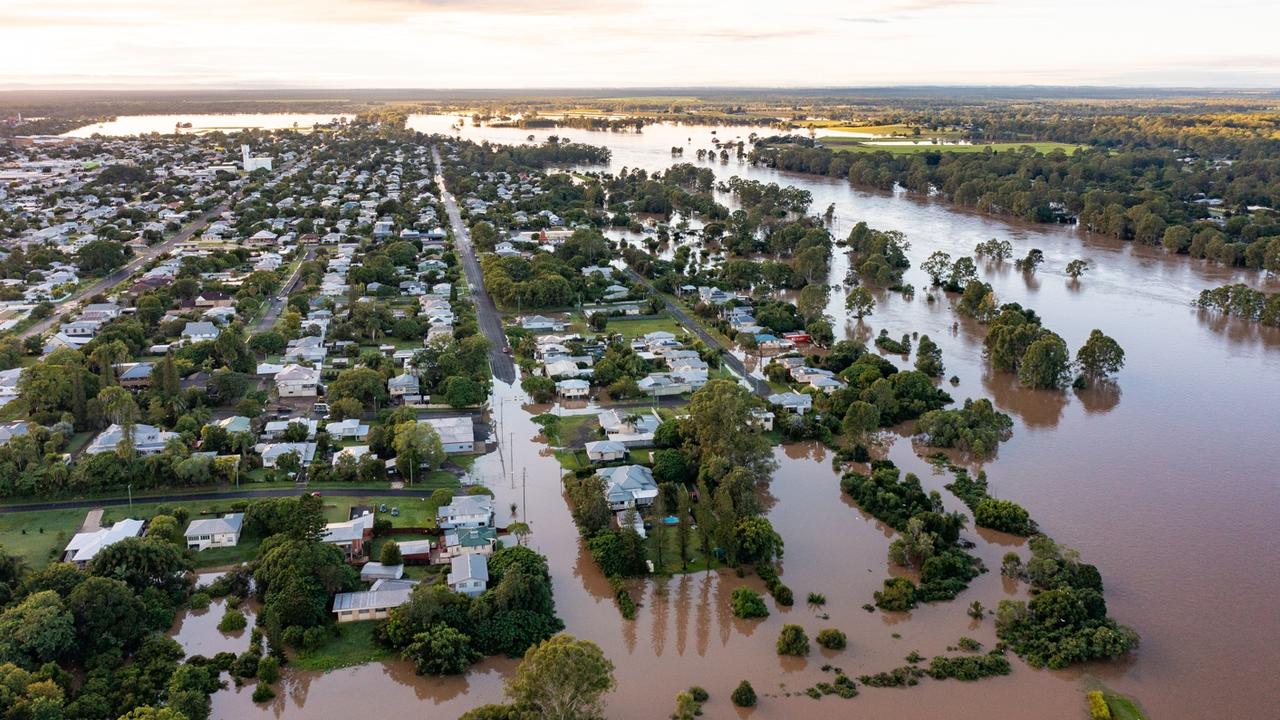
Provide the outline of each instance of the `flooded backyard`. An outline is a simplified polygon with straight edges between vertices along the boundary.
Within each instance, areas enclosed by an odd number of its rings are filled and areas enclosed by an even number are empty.
[[[780,173],[732,161],[707,163],[722,180],[734,175],[801,186],[812,192],[814,213],[836,204],[833,234],[843,239],[856,221],[906,233],[913,267],[903,279],[917,288],[914,299],[878,293],[876,311],[859,326],[845,317],[842,291],[833,291],[829,309],[839,336],[927,334],[941,347],[953,399],[986,397],[1014,418],[1014,434],[985,465],[993,495],[1017,501],[1059,542],[1077,549],[1102,571],[1111,616],[1141,633],[1142,646],[1127,660],[1057,672],[1035,670],[1013,657],[1012,675],[973,683],[928,680],[907,689],[862,688],[858,698],[815,701],[798,693],[831,675],[820,670],[827,662],[854,676],[898,667],[908,653],[941,654],[963,634],[994,644],[993,620],[972,621],[964,610],[975,599],[990,608],[1023,592],[999,576],[1000,556],[1021,543],[997,533],[965,531],[989,569],[955,600],[921,607],[907,615],[862,610],[886,575],[890,530],[841,496],[828,450],[808,443],[779,447],[768,515],[786,543],[782,578],[799,597],[794,608],[777,608],[765,620],[739,621],[728,612],[728,595],[739,584],[759,585],[759,579],[717,571],[637,583],[638,618],[622,620],[611,589],[581,545],[562,493],[558,464],[543,443],[520,388],[495,382],[493,401],[503,452],[480,457],[472,472],[496,492],[502,525],[513,502],[534,531],[528,542],[549,559],[558,611],[570,632],[597,642],[617,666],[618,690],[609,697],[608,717],[626,720],[667,716],[676,693],[696,683],[710,690],[707,717],[737,717],[727,695],[744,678],[763,696],[751,717],[1041,718],[1075,720],[1085,715],[1083,693],[1095,679],[1133,697],[1158,720],[1274,716],[1280,705],[1280,619],[1271,600],[1279,594],[1280,516],[1280,332],[1203,315],[1190,304],[1201,289],[1239,280],[1275,292],[1257,273],[1232,270],[1082,233],[1073,227],[1015,224],[904,194],[860,192],[841,181]],[[1074,352],[1094,327],[1117,339],[1127,353],[1115,387],[1057,393],[1022,389],[1010,375],[989,373],[982,359],[983,328],[956,315],[947,297],[926,301],[928,280],[918,266],[935,249],[960,257],[991,237],[1011,241],[1015,257],[1039,247],[1047,260],[1033,278],[1004,265],[977,264],[1000,300],[1033,307]],[[476,705],[501,701],[503,678],[516,663],[492,658],[458,678],[419,678],[406,663],[388,662],[324,674],[286,672],[279,697],[263,707],[251,703],[249,688],[216,693],[212,717],[232,720],[255,717],[330,718],[377,708],[384,714],[451,718]],[[662,169],[711,146],[712,130],[724,141],[768,128],[649,126],[642,134],[465,127],[461,137],[513,143],[554,134],[614,148],[611,168]],[[801,623],[810,635],[832,626],[849,634],[849,648],[836,654],[816,649],[808,659],[779,658],[773,646],[782,623]],[[887,431],[882,452],[933,490],[950,481],[918,456],[908,435]],[[202,615],[189,615],[175,631],[189,651],[211,654],[224,648],[202,628],[222,616],[216,605]],[[414,129],[447,133],[456,116],[413,116]],[[1077,284],[1064,275],[1066,262],[1083,256],[1095,265]],[[826,594],[825,620],[801,601],[809,591]],[[849,261],[837,247],[829,284],[842,283]],[[950,509],[963,509],[959,501],[943,490]],[[685,147],[685,158],[672,158],[671,146]],[[503,461],[513,436],[514,463]]]

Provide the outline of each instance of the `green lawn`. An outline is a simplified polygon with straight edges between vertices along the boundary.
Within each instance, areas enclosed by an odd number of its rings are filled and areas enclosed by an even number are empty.
[[[262,541],[260,538],[253,538],[243,537],[237,545],[233,547],[210,548],[196,553],[195,560],[196,569],[220,567],[245,563],[253,560],[256,556]]]
[[[1104,691],[1104,697],[1112,714],[1113,720],[1145,720],[1146,716],[1139,710],[1134,702],[1127,697],[1108,691]]]
[[[575,450],[571,449],[554,451],[555,456],[563,468],[571,471],[590,468],[592,465],[588,459],[584,450],[580,449]]]
[[[691,528],[688,550],[689,562],[683,569],[680,560],[675,527],[662,525],[654,518],[645,543],[649,558],[654,564],[655,572],[661,574],[674,574],[700,572],[707,569],[706,559],[701,552],[701,538],[698,528]],[[657,560],[656,539],[661,532],[665,541],[663,563],[659,564]]]
[[[374,642],[373,631],[377,621],[359,621],[337,624],[338,636],[330,639],[322,646],[313,650],[299,652],[290,662],[291,667],[299,670],[328,672],[332,670],[375,662],[392,656],[392,652]]]
[[[659,318],[632,319],[610,318],[606,327],[606,333],[621,333],[627,341],[640,337],[652,332],[665,331],[679,335],[685,332],[684,328],[672,317],[665,315]]]
[[[44,568],[61,551],[84,519],[87,511],[82,509],[63,509],[37,512],[0,514],[0,546],[7,553],[22,557],[32,569]]]
[[[907,154],[927,152],[946,152],[965,153],[984,152],[988,149],[997,152],[1019,151],[1023,147],[1030,146],[1037,152],[1047,154],[1059,148],[1070,155],[1080,150],[1081,146],[1075,144],[1055,142],[1007,142],[966,145],[935,143],[929,142],[929,138],[923,138],[919,144],[909,145],[890,144],[866,138],[824,137],[819,141],[826,146],[834,149],[857,152],[876,152],[881,150],[897,154]]]

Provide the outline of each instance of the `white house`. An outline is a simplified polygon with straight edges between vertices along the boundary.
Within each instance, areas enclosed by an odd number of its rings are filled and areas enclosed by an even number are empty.
[[[404,400],[411,397],[418,397],[420,394],[420,383],[418,378],[412,374],[405,373],[387,380],[388,390],[391,398]]]
[[[488,494],[478,494],[476,495],[461,495],[453,497],[450,504],[437,508],[437,526],[444,529],[491,527],[494,521],[494,501]]]
[[[570,399],[578,399],[588,397],[590,390],[590,383],[586,380],[578,378],[571,378],[556,382],[557,393],[563,398]]]
[[[474,419],[470,416],[456,416],[458,417],[430,418],[424,420],[434,428],[440,437],[443,446],[446,453],[471,453],[476,451],[477,445],[474,435]]]
[[[211,322],[202,321],[200,322],[188,322],[185,326],[181,334],[182,338],[190,343],[194,343],[215,340],[219,334],[219,328]]]
[[[274,379],[276,383],[278,393],[280,397],[313,397],[317,395],[320,376],[320,370],[302,365],[291,364],[276,373]]]
[[[178,433],[163,431],[151,425],[134,424],[132,434],[134,450],[140,455],[153,455],[161,453],[169,440],[181,437]],[[123,438],[124,430],[118,424],[112,424],[95,438],[85,450],[85,454],[96,454],[110,452],[114,452]]]
[[[289,453],[295,453],[298,457],[302,467],[308,467],[314,459],[317,447],[315,442],[300,442],[298,443],[281,443],[261,444],[256,447],[263,460],[263,466],[267,468],[274,468],[281,457]]]
[[[593,462],[607,462],[624,459],[628,453],[627,446],[619,442],[608,440],[587,442],[585,448],[588,459]]]
[[[244,513],[229,513],[220,518],[208,519],[198,519],[191,522],[184,533],[188,548],[199,551],[211,547],[232,547],[238,544],[244,517]]]
[[[390,610],[408,602],[414,589],[410,581],[395,581],[397,585],[366,591],[335,594],[333,609],[338,623],[366,620],[385,619]]]
[[[361,423],[358,418],[349,418],[341,421],[331,422],[326,425],[326,430],[334,439],[349,440],[362,440],[366,438],[370,430],[369,425]]]
[[[145,523],[140,519],[123,519],[108,528],[100,528],[95,531],[76,533],[63,551],[62,561],[73,563],[82,569],[103,549],[124,539],[141,536]]]
[[[266,440],[272,440],[282,437],[287,431],[289,426],[296,423],[303,425],[306,429],[306,440],[313,440],[318,430],[318,421],[313,418],[299,417],[277,420],[266,423],[263,428],[262,438]]]
[[[487,555],[479,553],[468,553],[451,558],[451,570],[447,578],[447,583],[454,591],[474,597],[483,593],[486,589],[489,578],[487,563]]]
[[[768,402],[791,412],[802,414],[812,409],[812,398],[810,395],[793,392],[771,394],[768,398]]]
[[[605,494],[612,510],[651,505],[659,491],[650,468],[638,465],[626,465],[600,469],[596,474],[603,477],[605,482]]]

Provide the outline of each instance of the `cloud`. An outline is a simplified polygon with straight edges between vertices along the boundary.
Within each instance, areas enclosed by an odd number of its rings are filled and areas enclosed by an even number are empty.
[[[858,24],[888,24],[891,20],[885,17],[843,17],[838,19],[843,22]]]

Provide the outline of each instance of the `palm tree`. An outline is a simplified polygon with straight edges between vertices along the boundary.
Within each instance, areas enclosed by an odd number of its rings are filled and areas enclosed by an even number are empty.
[[[508,531],[517,538],[517,545],[523,546],[527,537],[532,534],[531,528],[527,523],[517,521],[509,524]]]

